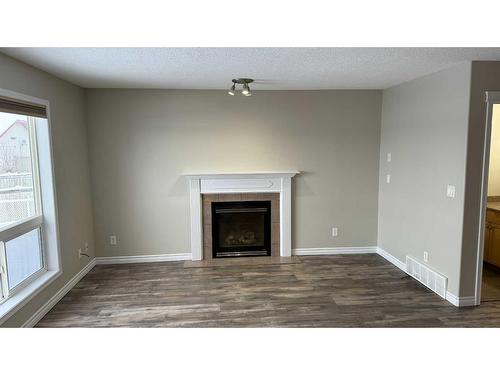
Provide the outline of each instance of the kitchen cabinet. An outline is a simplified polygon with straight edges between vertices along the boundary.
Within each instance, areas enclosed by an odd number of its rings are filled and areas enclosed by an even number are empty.
[[[500,267],[500,211],[497,210],[487,209],[486,222],[485,228],[484,243],[484,254],[483,261],[494,265]]]

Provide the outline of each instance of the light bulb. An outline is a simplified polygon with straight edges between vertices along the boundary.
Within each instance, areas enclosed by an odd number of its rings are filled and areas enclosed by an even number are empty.
[[[251,96],[250,88],[249,88],[248,84],[245,83],[243,87],[242,94],[246,96]]]
[[[233,84],[233,85],[229,91],[228,92],[229,95],[234,96],[235,94],[235,84]]]

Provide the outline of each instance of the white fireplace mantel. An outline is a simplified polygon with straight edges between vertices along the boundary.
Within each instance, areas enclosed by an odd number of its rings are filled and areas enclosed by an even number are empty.
[[[280,194],[280,254],[283,258],[291,256],[291,178],[300,173],[297,171],[284,171],[282,172],[256,172],[230,173],[226,172],[220,173],[186,173],[182,175],[189,179],[190,201],[191,243],[192,260],[201,260],[203,256],[202,195],[203,194],[257,193],[271,192]]]

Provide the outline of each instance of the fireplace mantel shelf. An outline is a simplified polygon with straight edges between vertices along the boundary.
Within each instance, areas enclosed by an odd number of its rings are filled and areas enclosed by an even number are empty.
[[[288,177],[290,178],[301,173],[298,171],[269,171],[267,172],[220,172],[210,173],[206,172],[200,173],[183,173],[182,176],[191,179],[225,179],[234,178],[238,179],[245,178],[277,178]]]
[[[189,180],[190,201],[191,243],[192,260],[202,260],[202,245],[203,237],[201,199],[202,194],[258,193],[280,193],[280,256],[285,257],[291,257],[291,178],[300,173],[299,171],[269,171],[267,172],[246,172],[186,173],[181,174]]]

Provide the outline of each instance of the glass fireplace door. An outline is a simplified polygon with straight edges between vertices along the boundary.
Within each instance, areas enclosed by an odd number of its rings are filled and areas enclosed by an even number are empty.
[[[239,201],[237,202],[212,202],[212,242],[213,254],[214,258],[221,257],[250,256],[271,256],[271,226],[270,222],[271,214],[271,201],[257,201],[243,202]]]

